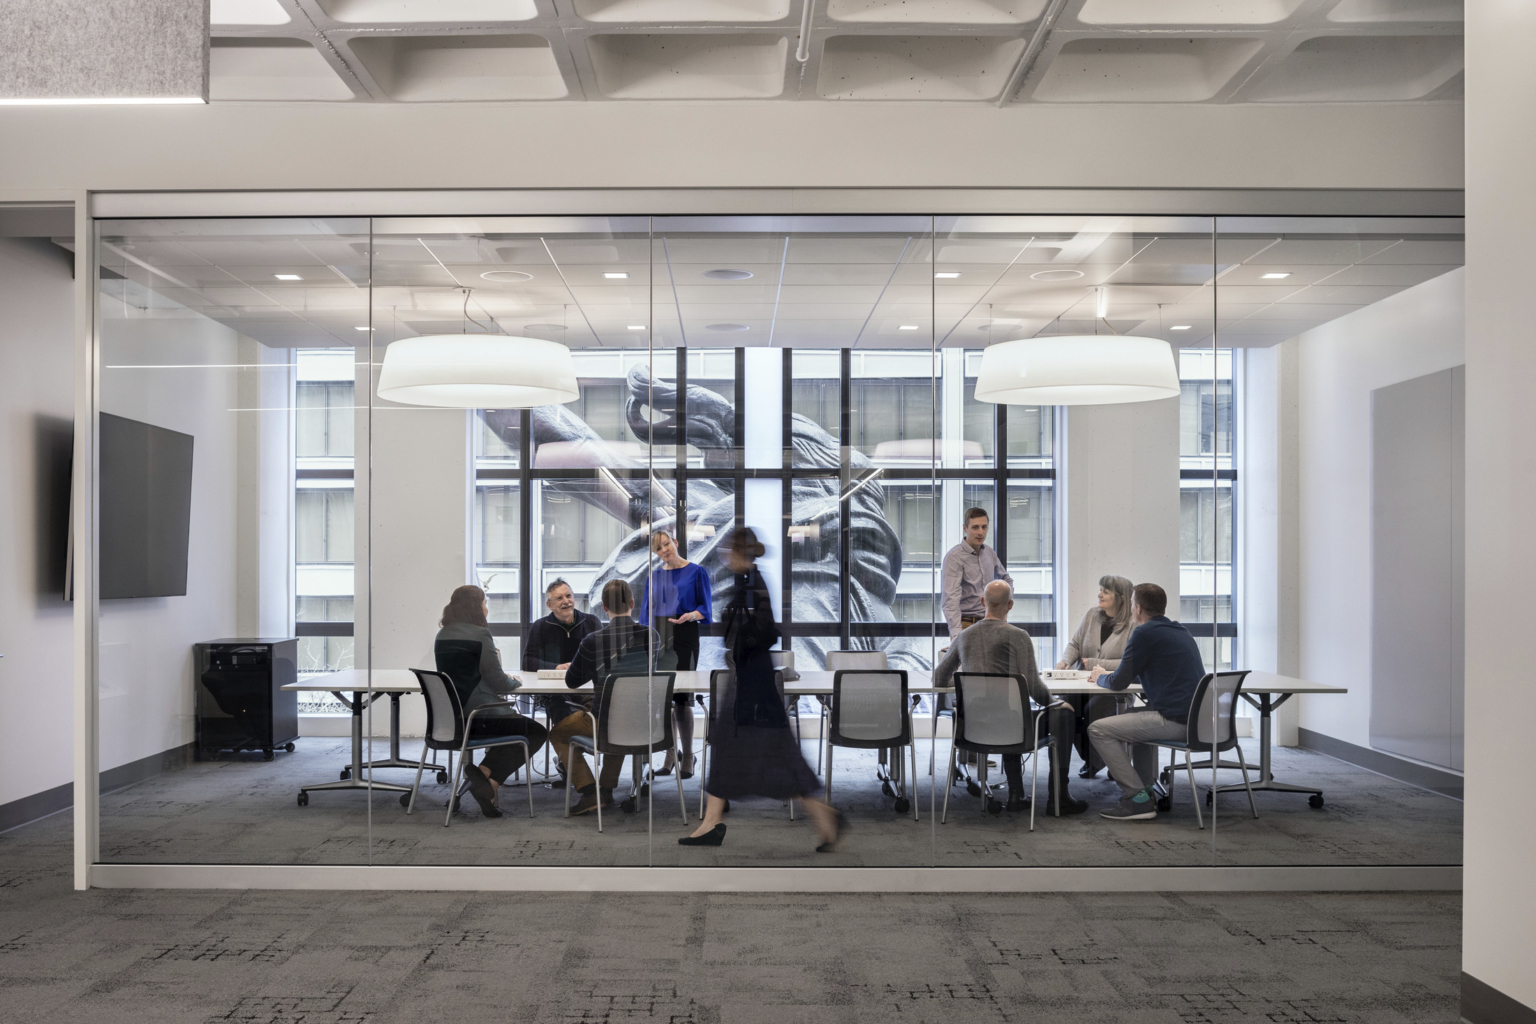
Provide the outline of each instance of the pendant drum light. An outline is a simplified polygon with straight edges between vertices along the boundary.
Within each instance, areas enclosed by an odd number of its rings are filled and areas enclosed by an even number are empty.
[[[1049,405],[1090,405],[1141,402],[1176,397],[1181,393],[1174,353],[1168,343],[1157,339],[1118,335],[1054,335],[1000,342],[984,349],[975,389],[975,400],[1000,404]]]
[[[488,334],[427,335],[396,341],[386,347],[379,378],[378,397],[402,404],[463,408],[518,409],[573,402],[579,395],[573,359],[568,348],[557,342],[535,338]]]

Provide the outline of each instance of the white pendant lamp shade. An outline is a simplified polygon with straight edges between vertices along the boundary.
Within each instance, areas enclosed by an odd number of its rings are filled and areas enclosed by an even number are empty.
[[[569,403],[579,396],[574,364],[569,350],[558,342],[524,337],[484,334],[425,335],[388,344],[379,377],[378,397],[402,404],[464,408],[510,409]]]
[[[1179,396],[1180,384],[1174,354],[1169,344],[1157,339],[1128,336],[1063,335],[1021,339],[993,344],[984,350],[975,388],[975,400],[1003,404],[1044,405],[1087,405],[1143,402]]]

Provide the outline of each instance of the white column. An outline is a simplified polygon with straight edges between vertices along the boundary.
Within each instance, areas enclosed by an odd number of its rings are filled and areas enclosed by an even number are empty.
[[[1507,648],[1511,595],[1527,593],[1536,574],[1536,534],[1531,525],[1536,499],[1536,345],[1532,344],[1529,317],[1533,241],[1536,237],[1536,194],[1530,171],[1536,164],[1536,61],[1536,5],[1512,0],[1479,0],[1466,6],[1466,119],[1467,254],[1466,287],[1466,706],[1463,970],[1477,980],[1536,1009],[1536,878],[1530,867],[1536,845],[1536,818],[1522,809],[1530,787],[1519,768],[1532,743],[1530,696],[1536,673],[1529,658]]]

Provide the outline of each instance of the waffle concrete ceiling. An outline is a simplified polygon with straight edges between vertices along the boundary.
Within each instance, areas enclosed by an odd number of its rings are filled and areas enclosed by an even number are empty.
[[[269,100],[408,102],[743,99],[948,101],[990,103],[1270,103],[1460,101],[1462,93],[1462,6],[1460,0],[212,0],[211,94],[214,101]],[[807,60],[797,60],[805,2],[811,4]]]

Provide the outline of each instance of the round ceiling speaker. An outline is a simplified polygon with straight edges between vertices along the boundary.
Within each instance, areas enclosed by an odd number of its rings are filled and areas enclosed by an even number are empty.
[[[523,272],[504,270],[487,271],[480,275],[484,280],[504,283],[528,281],[533,279],[533,275]]]
[[[1031,279],[1044,282],[1051,282],[1075,280],[1085,276],[1083,271],[1066,269],[1037,271],[1031,275]]]
[[[717,280],[744,280],[754,277],[753,272],[737,269],[713,269],[703,273],[704,277]]]

